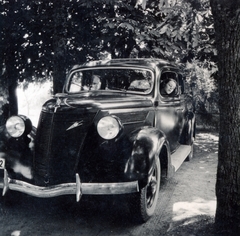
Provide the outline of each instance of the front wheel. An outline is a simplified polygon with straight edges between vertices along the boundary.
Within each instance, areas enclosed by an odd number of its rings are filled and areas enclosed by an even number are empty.
[[[161,170],[159,158],[155,158],[152,175],[151,175],[147,185],[143,188],[139,192],[132,195],[130,199],[130,209],[131,213],[133,213],[139,221],[144,222],[145,222],[153,215],[157,205],[160,186],[161,172]]]

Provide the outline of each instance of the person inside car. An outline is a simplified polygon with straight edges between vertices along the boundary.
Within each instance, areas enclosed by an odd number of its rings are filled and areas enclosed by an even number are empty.
[[[145,91],[149,90],[151,86],[148,80],[144,79],[145,80],[135,80],[132,82],[131,83],[128,89],[131,90],[136,90],[136,91],[138,90]]]
[[[146,75],[141,73],[142,74],[135,74],[137,75],[133,74],[132,77],[133,78],[135,79],[131,82],[129,88],[128,86],[128,90],[137,91],[146,92],[150,90],[151,88],[151,77],[148,78]]]
[[[82,72],[75,72],[77,73],[73,73],[75,74],[73,75],[71,84],[70,89],[71,92],[77,92],[82,90],[82,79],[83,75]]]
[[[90,90],[99,90],[101,87],[101,80],[99,75],[93,75],[92,78],[92,84],[90,86]]]
[[[176,80],[172,79],[173,78],[169,78],[167,79],[163,82],[162,83],[160,87],[160,91],[161,95],[166,96],[174,96],[176,94],[176,90],[177,84]]]

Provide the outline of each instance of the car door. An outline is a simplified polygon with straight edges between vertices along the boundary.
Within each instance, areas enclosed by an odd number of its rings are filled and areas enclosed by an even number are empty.
[[[156,109],[156,117],[155,124],[157,128],[164,132],[166,136],[169,143],[171,152],[173,152],[178,147],[179,143],[180,136],[183,128],[184,122],[184,118],[186,110],[184,103],[181,101],[180,96],[181,92],[181,88],[179,84],[179,77],[177,73],[172,71],[166,71],[161,73],[160,79],[158,79],[159,89],[159,94]],[[167,93],[164,89],[164,86],[167,87]],[[170,81],[170,85],[166,84]],[[175,82],[175,87],[173,86]]]

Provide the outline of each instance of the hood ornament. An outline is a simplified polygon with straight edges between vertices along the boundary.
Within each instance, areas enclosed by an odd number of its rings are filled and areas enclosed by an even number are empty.
[[[54,107],[54,114],[60,106],[62,101],[61,100],[58,96],[56,103]]]
[[[71,108],[75,108],[75,107],[71,105],[67,102],[68,98],[63,96],[60,96],[63,94],[58,94],[54,96],[57,98],[56,103],[54,107],[54,113],[56,112],[58,108],[62,105],[65,105]]]
[[[66,129],[67,132],[69,130],[83,125],[83,121],[81,120],[82,121],[78,121],[74,122],[69,128]]]

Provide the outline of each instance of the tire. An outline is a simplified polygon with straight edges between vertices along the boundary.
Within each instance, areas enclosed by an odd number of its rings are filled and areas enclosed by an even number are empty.
[[[153,173],[148,184],[143,188],[138,193],[131,195],[129,202],[130,212],[135,216],[134,218],[141,223],[143,223],[147,221],[154,213],[157,205],[160,186],[161,175],[161,171],[160,162],[159,158],[156,158],[154,164],[153,163],[154,167]]]

